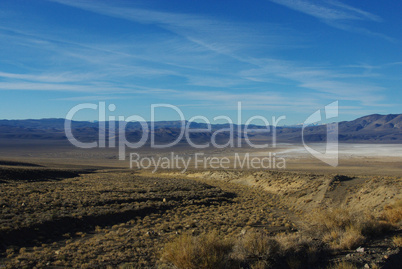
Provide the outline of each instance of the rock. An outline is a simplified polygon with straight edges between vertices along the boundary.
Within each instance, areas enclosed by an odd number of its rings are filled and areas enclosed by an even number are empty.
[[[370,268],[370,266],[366,263],[364,266],[364,268]]]
[[[149,231],[148,232],[147,230],[146,235],[151,237],[152,236],[156,236],[160,235],[156,232],[152,230]]]
[[[364,248],[362,247],[360,247],[356,249],[356,252],[360,253],[364,253]]]
[[[167,202],[166,198],[163,198],[163,203],[166,203]]]

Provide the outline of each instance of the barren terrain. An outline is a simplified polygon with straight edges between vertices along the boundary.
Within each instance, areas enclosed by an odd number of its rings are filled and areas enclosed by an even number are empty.
[[[152,167],[148,170],[128,169],[128,161],[117,161],[113,149],[85,151],[63,146],[45,149],[41,147],[27,149],[15,147],[13,151],[2,148],[2,158],[0,164],[0,268],[116,268],[190,268],[176,262],[185,259],[174,251],[184,247],[183,251],[191,251],[183,246],[188,238],[192,244],[210,249],[208,235],[212,235],[227,251],[222,253],[225,267],[237,268],[323,268],[345,264],[356,267],[394,268],[401,259],[400,248],[402,208],[402,195],[401,160],[398,145],[368,146],[351,144],[340,146],[340,167],[330,167],[301,153],[300,147],[281,145],[272,152],[286,158],[287,169],[194,169],[194,163],[187,171],[164,169],[152,173]],[[233,158],[235,152],[265,157],[267,152],[243,150],[205,151],[204,155]],[[175,152],[184,157],[195,153],[184,148],[175,148]],[[161,151],[157,154],[142,149],[143,156],[169,155],[168,151]],[[342,216],[343,220],[333,219],[328,216]],[[215,263],[202,268],[217,268]],[[273,243],[278,246],[276,252],[271,249]],[[193,268],[201,268],[199,264]]]

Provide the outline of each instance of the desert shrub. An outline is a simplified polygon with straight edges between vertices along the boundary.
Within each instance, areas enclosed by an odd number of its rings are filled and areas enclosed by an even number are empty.
[[[280,267],[287,268],[307,268],[314,267],[320,260],[326,256],[327,249],[323,243],[308,236],[304,235],[300,233],[293,233],[289,234],[279,234],[274,237],[279,242],[280,246],[279,254],[281,258],[279,262]]]
[[[264,269],[269,268],[271,267],[271,263],[270,265],[269,261],[262,260],[258,260],[258,261],[253,262],[250,266],[251,269]]]
[[[238,240],[234,247],[234,250],[231,257],[246,267],[253,268],[305,268],[310,267],[317,263],[320,257],[322,258],[325,251],[325,249],[322,244],[310,238],[297,233],[291,234],[281,234],[274,236],[270,236],[263,232],[251,232],[246,234]]]
[[[322,243],[300,234],[282,234],[274,236],[270,236],[262,231],[247,232],[239,238],[235,244],[222,239],[215,233],[195,237],[186,234],[169,243],[164,247],[161,260],[165,267],[168,263],[176,268],[217,268],[251,268],[255,269],[270,268],[308,268],[316,265],[318,261],[325,253],[325,249]]]
[[[334,248],[343,249],[352,249],[357,247],[363,243],[364,243],[365,239],[360,228],[360,227],[351,225],[353,226],[348,226],[341,234],[338,241],[335,241],[338,243],[334,245]]]
[[[355,226],[349,226],[344,229],[340,228],[334,228],[324,233],[323,232],[322,241],[329,245],[333,249],[351,249],[356,247],[364,242],[365,238],[362,234],[360,229]]]
[[[400,235],[396,236],[395,235],[392,239],[393,244],[397,247],[402,247],[402,236]]]
[[[394,203],[386,206],[385,206],[383,211],[381,215],[381,218],[386,221],[394,225],[399,225],[400,227],[402,220],[402,200],[399,200]]]
[[[340,229],[344,229],[347,227],[351,226],[354,221],[352,216],[350,212],[346,209],[342,208],[330,208],[330,209],[324,211],[324,210],[320,211],[316,216],[317,217],[316,221],[321,222],[324,227],[328,230]]]
[[[277,255],[280,249],[279,243],[274,239],[263,232],[249,232],[240,238],[234,248],[234,252],[232,253],[232,257],[243,260],[250,259],[266,260],[271,259]]]
[[[186,234],[179,237],[165,246],[162,255],[162,261],[168,263],[172,264],[178,268],[195,269],[211,269],[226,268],[229,263],[229,254],[232,250],[233,244],[226,240],[220,239],[217,233],[214,232],[209,234],[193,237]]]
[[[367,212],[361,222],[361,229],[363,234],[368,236],[372,236],[385,233],[395,228],[395,226],[389,222],[375,217],[371,214]]]
[[[396,224],[401,221],[401,217],[402,203],[397,203],[385,207],[383,212],[380,218],[374,216],[370,213],[359,214],[350,212],[347,208],[333,208],[317,210],[310,216],[310,223],[309,232],[312,236],[317,237],[327,244],[333,249],[352,249],[364,243],[366,237],[382,234],[395,228]]]
[[[343,261],[341,261],[336,263],[332,265],[331,264],[328,268],[327,266],[327,269],[357,269],[358,267],[353,264],[349,262]]]
[[[138,269],[142,268],[141,265],[130,263],[126,263],[119,265],[118,268],[121,269]],[[110,268],[114,268],[112,267],[110,266]],[[109,269],[108,267],[107,269]]]
[[[310,233],[314,236],[318,237],[333,249],[351,249],[364,242],[364,237],[362,233],[363,223],[360,217],[355,216],[348,210],[344,208],[331,208],[324,210],[324,209],[315,211],[311,216],[310,220],[312,225],[310,228]]]

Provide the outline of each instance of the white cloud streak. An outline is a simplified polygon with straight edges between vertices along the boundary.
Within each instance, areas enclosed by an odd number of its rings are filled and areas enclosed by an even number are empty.
[[[318,1],[308,0],[269,0],[273,2],[312,16],[324,20],[328,20],[332,21],[339,20],[360,20],[383,21],[380,17],[370,13],[353,7],[342,3],[338,1],[328,1],[322,0]]]
[[[259,58],[244,52],[263,46],[280,47],[289,40],[288,33],[278,34],[282,28],[276,25],[268,25],[265,35],[253,29],[251,25],[226,22],[200,16],[156,11],[129,7],[118,7],[109,2],[53,0],[55,2],[104,15],[145,24],[155,25],[175,35],[167,40],[155,40],[129,43],[131,41],[109,44],[92,44],[56,39],[39,33],[17,30],[16,33],[24,37],[28,44],[38,47],[46,46],[48,50],[53,50],[65,60],[78,59],[86,64],[87,68],[95,68],[97,72],[81,74],[66,72],[43,74],[15,74],[7,72],[0,72],[0,77],[8,81],[0,82],[0,90],[20,90],[59,91],[118,94],[141,94],[169,99],[197,100],[207,102],[214,106],[218,103],[227,104],[243,100],[256,108],[287,108],[317,106],[320,98],[355,101],[367,105],[373,105],[384,97],[379,93],[384,88],[345,80],[364,76],[374,76],[369,74],[338,72],[331,66],[310,66],[301,62],[286,61],[277,59]],[[327,2],[316,2],[296,0],[273,1],[322,20],[328,24],[339,24],[339,27],[352,27],[345,21],[382,21],[378,16],[335,1]],[[154,77],[175,76],[182,78],[188,86],[181,90],[172,90],[161,87],[143,87],[119,82],[120,78],[141,77],[156,78]],[[259,89],[251,94],[247,93],[236,94],[230,91],[235,87],[249,83],[264,83],[273,81],[279,84],[290,83],[292,87],[307,89],[296,98],[292,93],[280,92],[273,93],[272,89]],[[223,89],[219,91],[197,91],[191,86],[203,86]],[[234,61],[241,64],[227,71],[223,66],[231,66]],[[195,75],[190,71],[197,71],[203,75]]]
[[[387,35],[371,31],[363,27],[353,26],[352,22],[362,21],[383,22],[382,18],[376,15],[335,0],[295,0],[269,0],[269,1],[282,5],[299,12],[309,15],[318,19],[332,27],[351,32],[382,38],[392,42],[395,40]]]

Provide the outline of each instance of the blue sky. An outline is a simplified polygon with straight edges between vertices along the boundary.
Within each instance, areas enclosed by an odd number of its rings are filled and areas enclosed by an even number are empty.
[[[199,114],[212,120],[214,116],[224,115],[236,119],[237,102],[242,101],[243,123],[249,116],[260,115],[268,118],[286,115],[285,125],[303,122],[310,114],[334,101],[339,100],[339,120],[349,120],[368,114],[402,113],[401,99],[402,43],[402,2],[373,0],[357,1],[268,0],[194,1],[177,0],[167,1],[99,1],[63,0],[41,1],[1,0],[0,5],[0,91],[1,102],[0,119],[63,118],[71,108],[80,103],[97,103],[101,101],[116,105],[116,111],[107,115],[122,116],[138,115],[150,120],[150,104],[166,103],[178,106],[187,119]],[[177,120],[177,114],[171,109],[158,109],[156,120]],[[78,113],[74,120],[96,120],[96,111],[85,110]]]

